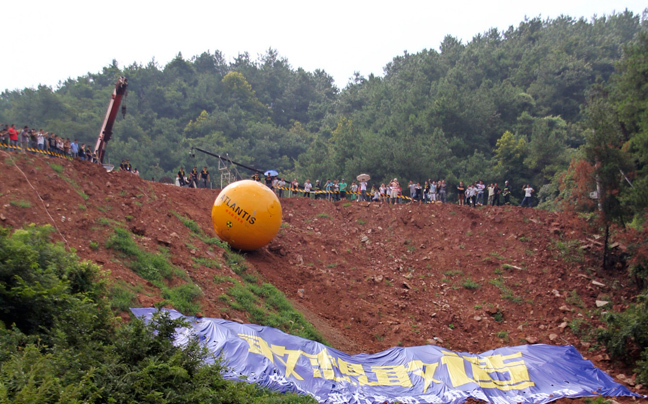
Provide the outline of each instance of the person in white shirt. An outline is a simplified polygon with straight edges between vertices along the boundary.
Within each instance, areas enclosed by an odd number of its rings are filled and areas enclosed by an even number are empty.
[[[495,193],[494,189],[494,185],[492,183],[490,184],[489,184],[487,188],[488,190],[488,199],[487,204],[490,206],[492,206],[494,198],[494,193]]]
[[[477,204],[481,206],[483,203],[484,191],[486,187],[484,183],[480,180],[478,184],[476,185],[477,189]]]
[[[521,206],[524,207],[528,204],[528,207],[532,207],[532,194],[535,190],[528,184],[526,184],[523,188],[525,195],[524,199],[522,201]]]
[[[43,150],[44,148],[44,142],[45,136],[42,129],[41,128],[37,134],[37,147],[39,150]]]
[[[283,197],[283,188],[285,188],[286,184],[286,183],[283,177],[278,181],[277,185],[279,189],[278,190],[278,196],[279,198]]]
[[[312,188],[312,185],[309,179],[308,178],[304,184],[304,197],[309,198],[310,198],[310,192]]]
[[[381,200],[381,191],[378,190],[373,187],[372,188],[372,192],[373,196],[372,201],[376,202],[380,202]]]
[[[358,200],[359,201],[363,201],[366,199],[367,185],[367,181],[363,180],[360,182],[359,189],[360,187],[360,194]]]
[[[357,185],[355,181],[353,181],[351,187],[351,200],[352,200],[356,197],[356,193],[357,193],[359,188],[358,183]],[[359,201],[359,197],[356,201],[357,202]]]
[[[272,181],[272,190],[276,193],[274,194],[278,194],[278,189],[277,189],[279,181],[280,180],[276,177],[274,177]]]
[[[469,206],[473,206],[474,208],[474,204],[475,186],[474,188],[473,184],[469,184],[466,190],[466,200]]]

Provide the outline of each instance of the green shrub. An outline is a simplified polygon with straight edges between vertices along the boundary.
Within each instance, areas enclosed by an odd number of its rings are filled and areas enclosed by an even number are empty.
[[[74,255],[67,252],[63,245],[55,245],[49,242],[49,235],[54,231],[51,226],[36,227],[32,225],[25,229],[16,230],[12,235],[8,229],[0,228],[0,300],[2,304],[0,310],[0,325],[10,326],[14,323],[22,332],[33,333],[41,329],[47,329],[53,326],[58,313],[69,309],[87,296],[96,297],[104,292],[104,281],[100,278],[98,267],[90,262],[78,260]]]
[[[156,314],[148,325],[136,318],[117,328],[105,297],[105,284],[96,265],[81,261],[63,247],[49,242],[50,227],[32,227],[12,233],[0,227],[0,301],[4,302],[0,310],[0,403],[86,403],[96,402],[119,403],[188,403],[199,402],[220,404],[315,403],[311,397],[289,394],[276,394],[247,383],[235,383],[224,380],[221,374],[223,367],[218,360],[211,366],[204,361],[214,357],[195,339],[185,346],[174,346],[172,337],[177,327],[186,325],[181,321],[172,319],[165,313]],[[191,296],[196,293],[191,286],[171,289],[172,293]]]
[[[637,299],[637,303],[630,305],[626,311],[621,313],[609,312],[603,317],[607,325],[607,329],[600,329],[598,335],[598,341],[604,343],[611,357],[622,360],[628,363],[636,362],[637,383],[648,384],[648,291],[644,291]]]
[[[202,296],[202,291],[198,286],[192,283],[186,283],[172,288],[163,288],[162,293],[162,297],[169,300],[175,309],[187,315],[194,315],[200,311],[200,305],[195,301]]]
[[[115,283],[109,287],[108,295],[110,298],[110,304],[112,308],[121,311],[128,311],[136,302],[136,296],[125,284],[121,283]]]

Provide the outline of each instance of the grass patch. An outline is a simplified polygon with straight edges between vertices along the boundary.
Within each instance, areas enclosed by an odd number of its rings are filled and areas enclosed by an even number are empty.
[[[366,224],[366,221],[361,219],[359,219],[356,221],[359,225],[363,225]]]
[[[49,163],[49,165],[57,174],[61,178],[73,187],[76,192],[85,200],[89,200],[89,196],[83,192],[82,188],[72,179],[64,175],[64,167],[60,165],[52,163]]]
[[[143,278],[152,282],[159,282],[165,279],[169,280],[173,278],[174,266],[168,262],[167,258],[159,254],[155,254],[144,251],[137,245],[130,235],[128,231],[122,228],[115,228],[113,233],[108,239],[106,243],[106,247],[120,252],[125,256],[131,259],[128,266],[135,272]]]
[[[574,335],[581,337],[587,334],[590,328],[590,324],[588,322],[581,318],[574,318],[569,324],[569,326]]]
[[[180,269],[171,264],[168,260],[168,253],[165,249],[156,254],[142,250],[135,242],[128,231],[116,226],[113,233],[106,242],[106,247],[119,252],[126,260],[125,264],[137,274],[148,281],[161,290],[165,302],[161,302],[160,305],[168,303],[178,310],[188,315],[192,315],[201,309],[196,301],[202,294],[200,288],[189,281],[188,276]],[[178,276],[187,282],[178,286],[172,287],[167,286],[166,282],[172,280],[174,276]]]
[[[198,264],[204,266],[208,268],[217,269],[221,269],[222,265],[215,260],[201,257],[193,257],[193,261]]]
[[[576,264],[583,263],[584,259],[584,255],[583,251],[579,247],[579,241],[577,240],[564,241],[560,240],[552,240],[552,244],[548,247],[554,251],[554,259],[561,258],[567,263]]]
[[[463,271],[459,270],[452,270],[442,273],[447,276],[451,276],[462,275],[463,273]]]
[[[322,218],[330,218],[330,216],[328,214],[324,213],[320,213],[316,216]]]
[[[352,204],[351,202],[347,202],[342,205],[344,207],[348,207],[352,205]]]
[[[12,200],[11,202],[10,200],[10,205],[22,208],[30,208],[31,206],[31,202],[25,200],[21,200],[15,201],[17,200]]]
[[[467,289],[471,290],[475,290],[480,288],[481,286],[480,284],[474,281],[470,278],[466,278],[462,283],[462,286]]]
[[[103,213],[104,213],[112,209],[113,208],[109,205],[104,205],[106,206],[96,206],[96,209]]]
[[[137,303],[136,298],[136,294],[125,283],[120,281],[115,283],[109,287],[108,294],[110,300],[110,304],[113,309],[117,309],[121,312],[126,312]]]
[[[584,306],[584,304],[582,300],[577,291],[577,290],[573,289],[565,299],[566,303],[581,308],[585,307]]]
[[[261,285],[253,284],[242,284],[237,282],[229,289],[227,294],[231,299],[222,298],[223,301],[229,304],[231,308],[248,313],[251,321],[255,323],[280,329],[288,333],[319,342],[326,343],[321,335],[310,323],[306,321],[302,314],[294,309],[284,294],[271,284],[265,282]]]
[[[233,278],[228,276],[215,275],[214,278],[214,282],[217,283],[230,283],[235,284],[236,282],[237,281]]]
[[[504,316],[502,312],[498,310],[493,316],[493,318],[496,322],[500,323],[503,322],[504,318]]]
[[[49,166],[59,175],[63,173],[64,169],[65,168],[61,165],[53,163],[49,163]]]
[[[196,285],[192,283],[185,283],[172,288],[162,288],[162,294],[163,298],[169,300],[175,309],[183,313],[196,313],[200,310],[200,306],[196,301],[202,294],[201,289]]]
[[[217,238],[210,237],[204,233],[200,227],[196,222],[181,215],[173,211],[170,212],[179,220],[194,234],[205,244],[216,245],[224,249],[229,249],[229,245]]]
[[[489,283],[495,286],[500,290],[502,298],[520,304],[524,302],[523,299],[513,294],[512,290],[505,285],[505,281],[502,277],[498,277],[489,281]]]

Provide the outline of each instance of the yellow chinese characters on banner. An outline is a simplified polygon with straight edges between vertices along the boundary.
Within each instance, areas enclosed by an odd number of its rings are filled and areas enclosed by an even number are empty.
[[[260,336],[237,334],[249,344],[249,352],[264,356],[273,363],[280,363],[285,366],[285,376],[301,381],[306,377],[338,381],[345,381],[354,385],[367,386],[398,386],[407,388],[413,386],[412,378],[421,378],[424,382],[424,394],[432,383],[442,383],[441,379],[449,380],[452,387],[457,387],[474,382],[483,388],[493,388],[501,390],[521,390],[535,385],[530,379],[528,370],[520,352],[509,355],[496,355],[481,357],[465,356],[449,351],[443,351],[439,361],[434,363],[425,363],[420,360],[413,360],[403,364],[372,366],[349,362],[334,356],[325,348],[315,355],[298,350],[290,350],[283,346],[269,344]],[[296,369],[298,361],[302,357],[306,358],[310,365],[309,374],[299,374]],[[470,376],[466,368],[470,368]]]

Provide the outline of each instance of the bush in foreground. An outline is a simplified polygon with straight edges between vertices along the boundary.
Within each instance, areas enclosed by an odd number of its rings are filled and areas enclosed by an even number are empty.
[[[106,297],[106,281],[96,264],[81,261],[61,245],[55,245],[48,241],[52,228],[32,226],[12,233],[0,227],[0,403],[238,403],[315,403],[313,399],[305,396],[276,394],[250,384],[227,381],[221,377],[222,364],[207,365],[204,360],[211,354],[196,341],[181,347],[174,346],[171,341],[175,328],[182,325],[182,321],[170,319],[166,314],[157,315],[148,325],[137,319],[122,325],[116,322]]]

